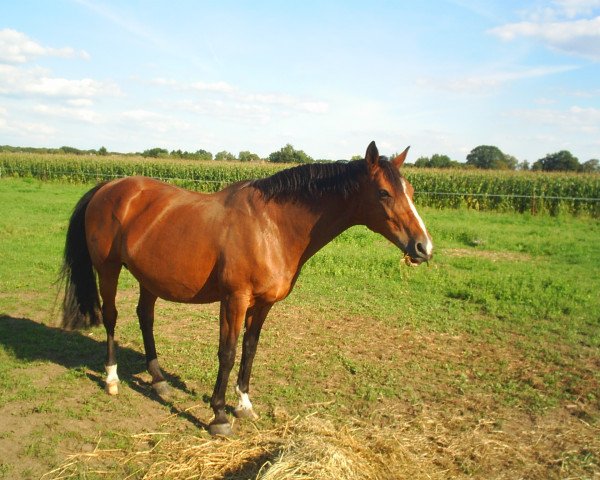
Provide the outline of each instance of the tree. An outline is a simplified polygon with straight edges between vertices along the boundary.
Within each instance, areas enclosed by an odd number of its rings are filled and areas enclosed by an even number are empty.
[[[213,159],[213,154],[210,152],[203,149],[200,149],[195,152],[196,153],[190,154],[190,158],[191,158],[203,161],[212,161]]]
[[[98,155],[103,156],[109,155],[108,154],[107,149],[103,146],[98,149]]]
[[[419,157],[416,161],[414,165],[415,167],[424,168],[452,168],[460,166],[459,162],[452,160],[446,155],[438,154],[434,154],[431,158],[425,157]]]
[[[597,172],[600,171],[600,161],[597,159],[590,159],[582,164],[581,167],[581,171],[587,173]]]
[[[542,159],[537,160],[532,166],[532,170],[539,171],[578,171],[581,167],[577,158],[572,155],[568,150],[563,150],[550,154],[548,154]]]
[[[238,155],[238,160],[241,162],[256,162],[261,160],[259,156],[256,154],[249,151],[240,151]]]
[[[235,161],[236,157],[231,153],[227,151],[219,151],[215,156],[215,160],[218,161]]]
[[[427,157],[420,157],[415,161],[414,166],[420,168],[429,168],[430,164],[430,159]]]
[[[361,155],[354,155],[351,157],[351,161],[360,160],[362,160],[364,157]]]
[[[518,162],[517,167],[518,170],[525,171],[529,171],[530,169],[530,163],[526,160],[521,161],[523,162]]]
[[[155,158],[168,156],[169,154],[168,150],[162,148],[156,147],[155,148],[149,149],[142,152],[142,156],[147,157]]]
[[[279,163],[312,163],[314,160],[303,151],[301,150],[295,150],[291,144],[286,144],[286,146],[281,148],[279,151],[271,153],[268,158],[270,162]]]
[[[67,146],[62,146],[59,150],[67,154],[72,154],[79,155],[83,153],[81,150],[73,147]]]
[[[508,169],[515,170],[517,162],[514,157],[504,154],[498,147],[485,145],[481,145],[474,148],[467,156],[466,164],[481,169]]]

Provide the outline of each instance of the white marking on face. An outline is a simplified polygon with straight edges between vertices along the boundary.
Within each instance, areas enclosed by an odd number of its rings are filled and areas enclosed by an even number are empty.
[[[105,368],[107,375],[106,382],[107,384],[117,382],[119,382],[119,378],[117,372],[117,364],[109,366],[105,366]]]
[[[249,399],[249,395],[246,393],[241,392],[241,391],[238,386],[237,387],[236,385],[235,390],[239,397],[240,398],[238,406],[239,411],[240,410],[252,410],[252,404]]]
[[[423,221],[417,211],[412,201],[407,192],[407,188],[405,179],[403,177],[401,180],[404,194],[410,209],[413,215],[416,219],[425,237],[425,243],[423,246],[426,254],[431,255],[433,247],[431,239],[429,234]]]

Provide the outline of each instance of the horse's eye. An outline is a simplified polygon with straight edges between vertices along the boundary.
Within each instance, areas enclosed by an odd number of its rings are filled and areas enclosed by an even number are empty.
[[[388,191],[384,189],[380,189],[379,192],[379,196],[381,199],[388,198],[391,196]]]

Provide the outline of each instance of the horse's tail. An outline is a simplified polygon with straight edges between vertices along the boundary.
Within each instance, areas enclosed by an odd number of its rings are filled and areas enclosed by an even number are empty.
[[[100,302],[97,288],[96,277],[87,245],[85,229],[85,214],[89,203],[93,196],[105,183],[98,185],[83,195],[76,205],[71,216],[68,227],[62,265],[59,279],[64,285],[63,313],[61,327],[69,330],[85,328],[101,324]]]

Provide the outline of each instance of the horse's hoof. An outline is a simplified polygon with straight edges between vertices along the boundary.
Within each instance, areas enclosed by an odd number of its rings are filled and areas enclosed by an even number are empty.
[[[208,427],[208,431],[211,436],[220,436],[229,437],[233,435],[233,431],[229,423],[225,423],[213,424],[211,423]]]
[[[235,417],[239,419],[247,419],[253,421],[255,421],[259,419],[259,415],[254,412],[253,408],[235,408],[234,413]]]
[[[171,394],[171,390],[167,382],[163,380],[152,384],[152,387],[156,394],[162,399],[169,402],[172,398]]]
[[[105,388],[107,393],[112,396],[117,395],[118,395],[119,391],[119,381],[115,381],[107,383],[106,384]]]

